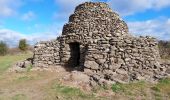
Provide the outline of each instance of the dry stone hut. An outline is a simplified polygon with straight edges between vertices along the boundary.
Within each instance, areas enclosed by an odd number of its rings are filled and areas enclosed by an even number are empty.
[[[127,24],[121,19],[117,13],[113,12],[111,8],[105,3],[99,3],[87,2],[77,6],[74,13],[69,18],[69,23],[65,24],[63,28],[62,35],[55,40],[51,41],[44,42],[40,42],[35,45],[35,50],[33,60],[33,65],[37,67],[45,67],[57,65],[62,65],[68,68],[80,70],[90,76],[92,81],[93,80],[100,83],[110,82],[119,82],[123,83],[136,80],[144,80],[153,81],[160,78],[166,76],[166,67],[168,66],[164,66],[160,62],[160,57],[158,49],[158,45],[157,41],[153,38],[149,37],[134,37],[131,35],[129,33]]]

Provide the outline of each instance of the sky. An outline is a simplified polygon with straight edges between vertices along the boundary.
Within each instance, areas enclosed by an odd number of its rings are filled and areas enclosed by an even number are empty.
[[[159,40],[170,40],[170,0],[0,0],[0,41],[6,42],[10,47],[14,47],[18,45],[18,40],[25,38],[29,43],[33,45],[39,41],[45,41],[53,39],[56,39],[57,36],[61,35],[62,31],[63,25],[68,22],[69,15],[73,13],[76,6],[82,3],[90,1],[95,2],[105,2],[109,4],[113,11],[117,12],[129,26],[130,33],[136,36],[151,36],[156,38]]]

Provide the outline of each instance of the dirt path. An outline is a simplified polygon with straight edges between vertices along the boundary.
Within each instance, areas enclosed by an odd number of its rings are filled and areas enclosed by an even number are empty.
[[[0,79],[0,100],[45,100],[51,96],[53,96],[56,94],[52,92],[51,91],[52,85],[56,83],[59,84],[64,84],[65,86],[78,87],[82,89],[83,90],[90,90],[87,84],[84,84],[80,81],[88,81],[87,77],[82,75],[79,73],[72,74],[69,72],[65,71],[65,69],[61,68],[58,69],[53,71],[51,70],[36,70],[38,69],[28,72],[18,72],[20,73],[13,72],[9,72],[2,75]]]
[[[41,100],[45,99],[45,98],[48,94],[46,93],[46,89],[50,88],[49,85],[50,83],[51,85],[53,81],[59,81],[59,78],[63,77],[65,75],[69,73],[67,72],[60,72],[60,73],[53,71],[55,72],[45,71],[31,71],[33,72],[19,73],[5,73],[2,77],[1,75],[0,84],[0,100],[9,100],[17,98],[22,98],[30,100]]]

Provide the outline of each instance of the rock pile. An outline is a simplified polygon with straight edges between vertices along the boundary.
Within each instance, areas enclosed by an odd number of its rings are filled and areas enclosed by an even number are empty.
[[[78,68],[85,73],[91,77],[91,84],[96,83],[96,82],[100,84],[111,83],[117,82],[126,83],[130,81],[141,80],[154,81],[163,77],[167,76],[167,65],[161,64],[157,41],[151,37],[134,37],[129,34],[127,24],[121,19],[117,13],[113,12],[109,6],[105,3],[100,3],[86,2],[76,7],[75,12],[69,18],[69,22],[64,25],[62,35],[53,41],[41,42],[35,45],[35,49],[33,62],[34,66],[39,67],[47,67],[53,65],[61,65],[72,68]]]
[[[32,65],[33,61],[32,63],[33,59],[32,58],[28,58],[23,61],[18,62],[10,67],[8,70],[8,72],[25,72],[29,70],[31,67],[32,69]]]

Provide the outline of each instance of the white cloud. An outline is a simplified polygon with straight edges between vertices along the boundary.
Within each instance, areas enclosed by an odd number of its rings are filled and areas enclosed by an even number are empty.
[[[107,0],[107,2],[111,7],[114,11],[118,12],[119,14],[123,16],[132,15],[139,12],[143,12],[149,9],[158,10],[159,10],[166,7],[170,6],[170,0]],[[54,12],[54,17],[57,19],[63,20],[65,21],[71,13],[73,13],[74,10],[76,6],[84,2],[93,1],[103,1],[101,0],[55,0],[56,4],[59,8],[61,10],[58,10],[55,14]]]
[[[12,15],[16,14],[16,10],[21,4],[21,0],[0,0],[0,17],[12,16]]]
[[[11,47],[16,47],[18,45],[18,41],[21,39],[27,39],[28,43],[32,45],[33,45],[38,42],[41,41],[46,41],[51,39],[55,39],[57,37],[57,33],[47,33],[49,32],[40,33],[24,34],[22,34],[22,33],[7,29],[0,29],[0,41],[4,41],[5,42]]]
[[[170,0],[109,0],[108,3],[109,3],[113,10],[118,11],[121,15],[126,16],[126,15],[130,15],[140,12],[150,9],[157,10],[164,8],[168,6],[170,6]]]
[[[35,27],[30,27],[31,30],[36,29],[34,30],[39,30],[38,31],[31,34],[23,34],[19,32],[17,32],[13,30],[8,29],[4,29],[0,23],[1,30],[0,28],[0,40],[7,42],[11,46],[15,46],[17,45],[19,40],[23,38],[26,38],[29,42],[29,43],[33,44],[39,41],[46,40],[54,39],[57,37],[58,33],[61,33],[62,26],[61,23],[50,25],[43,25],[35,24]],[[161,9],[170,5],[170,0],[111,0],[107,2],[111,5],[111,6],[113,10],[116,10],[123,15],[128,15],[133,14],[144,11],[148,9],[153,9],[157,10]],[[170,40],[170,28],[167,26],[170,26],[170,19],[166,18],[168,19],[156,19],[144,21],[140,22],[141,21],[132,22],[128,22],[129,27],[130,31],[131,32],[137,35],[150,35],[160,39]],[[63,23],[69,16],[74,11],[75,7],[81,3],[88,1],[93,1],[91,0],[55,0],[55,2],[60,9],[54,14],[54,17]],[[3,16],[10,16],[16,13],[17,7],[19,7],[19,3],[21,0],[11,0],[0,0],[0,17]],[[35,14],[31,11],[30,11],[26,13],[22,16],[23,21],[24,20],[30,20],[33,18],[35,18]],[[30,0],[36,2],[41,1],[43,0]],[[43,32],[39,32],[40,29],[40,31],[45,30],[43,29],[47,29]],[[60,20],[64,19],[63,20],[63,21]]]
[[[25,21],[29,21],[35,18],[36,16],[34,12],[30,11],[26,12],[28,13],[22,14],[24,15],[20,18]]]
[[[57,5],[62,5],[60,6],[65,12],[65,10],[68,11],[72,11],[75,7],[81,3],[87,2],[88,1],[92,1],[90,0],[55,0],[55,1]]]
[[[28,40],[29,44],[33,45],[38,42],[41,41],[48,41],[52,39],[56,39],[57,37],[57,33],[51,33],[45,32],[43,33],[35,33],[27,35],[26,39]]]
[[[152,6],[154,9],[154,6],[159,9],[169,6],[170,6],[170,0],[154,0],[151,2],[155,2],[151,5],[154,5]]]
[[[170,6],[170,0],[108,0],[107,3],[111,6],[113,10],[117,11],[119,13],[124,16],[130,15],[150,9],[158,10],[164,8],[168,6]],[[89,1],[98,1],[96,0],[55,0],[56,4],[60,7],[60,11],[59,11],[54,14],[55,18],[60,19],[66,19],[65,15],[66,16],[68,17],[71,13],[73,13],[75,7],[81,3]],[[99,1],[101,0],[97,0]]]
[[[130,22],[127,23],[129,27],[131,33],[137,36],[141,36],[139,35],[145,36],[147,35],[155,37],[158,39],[170,40],[170,27],[169,29],[170,23],[170,18],[158,18],[156,19],[144,21],[140,21]],[[46,41],[52,39],[56,39],[59,34],[57,33],[61,33],[61,32],[60,28],[55,29],[57,25],[55,24],[48,27],[51,27],[47,29],[48,32],[37,33],[27,34],[22,34],[22,33],[7,29],[0,29],[0,41],[5,41],[11,47],[17,46],[19,40],[24,38],[28,40],[29,44],[30,44],[34,45],[36,42],[41,41]],[[44,26],[39,25],[35,25],[38,29],[44,27]],[[49,30],[53,30],[56,29],[55,31],[51,31]]]
[[[1,29],[0,32],[0,41],[4,41],[11,46],[16,46],[16,45],[20,38],[25,38],[25,36],[17,32],[11,30],[5,29]]]
[[[55,0],[56,5],[59,7],[59,11],[58,11],[54,13],[54,17],[55,19],[64,20],[65,21],[70,15],[70,14],[74,12],[75,7],[82,3],[89,1],[92,1],[90,0]]]
[[[140,35],[145,36],[147,35],[152,36],[158,38],[156,39],[170,40],[170,27],[169,29],[170,23],[170,18],[156,18],[158,19],[154,19],[145,21],[141,21],[129,22],[127,23],[129,27],[131,33],[132,33],[138,36]]]

